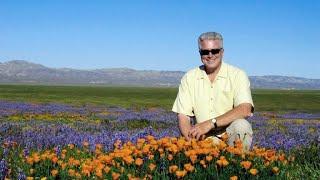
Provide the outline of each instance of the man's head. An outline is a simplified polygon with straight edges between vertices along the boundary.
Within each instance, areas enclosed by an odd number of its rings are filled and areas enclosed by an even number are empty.
[[[207,32],[202,34],[201,34],[198,39],[199,52],[200,54],[202,63],[205,65],[206,69],[210,71],[214,70],[220,66],[221,64],[224,50],[223,49],[223,40],[222,35],[216,32]]]

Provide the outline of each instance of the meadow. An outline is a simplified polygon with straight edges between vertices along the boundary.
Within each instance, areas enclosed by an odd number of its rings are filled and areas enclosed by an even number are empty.
[[[0,85],[0,179],[136,179],[175,179],[179,178],[192,179],[204,178],[215,179],[320,179],[320,131],[320,91],[298,90],[252,90],[256,113],[249,119],[254,129],[254,137],[252,151],[242,153],[240,141],[235,147],[230,147],[223,143],[218,146],[212,145],[207,140],[187,142],[180,136],[176,116],[170,110],[177,93],[177,88],[116,87],[88,86],[50,86],[28,85]]]
[[[3,100],[28,102],[49,103],[53,103],[53,102],[66,104],[81,105],[89,104],[98,105],[119,106],[129,108],[144,108],[155,107],[162,108],[166,110],[170,110],[178,90],[177,88],[163,88],[141,87],[122,87],[84,86],[50,86],[28,85],[0,85],[0,99]],[[252,95],[256,107],[256,111],[260,112],[265,111],[283,112],[290,111],[316,113],[320,111],[319,102],[320,104],[320,90],[260,90],[253,90]]]

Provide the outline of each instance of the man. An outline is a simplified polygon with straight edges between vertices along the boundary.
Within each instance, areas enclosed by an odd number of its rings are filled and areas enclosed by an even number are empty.
[[[245,72],[240,69],[223,62],[222,60],[224,51],[223,46],[223,39],[220,33],[213,32],[208,32],[200,35],[198,41],[199,51],[203,65],[187,72],[182,78],[178,94],[173,106],[172,111],[178,113],[179,128],[183,136],[188,140],[192,138],[198,139],[204,136],[210,136],[214,142],[218,142],[223,133],[228,133],[228,144],[233,145],[234,141],[239,138],[243,143],[244,150],[249,150],[252,142],[252,129],[250,123],[245,119],[252,115],[254,105],[252,100],[249,80]],[[197,123],[195,126],[191,126],[190,117],[195,116]]]

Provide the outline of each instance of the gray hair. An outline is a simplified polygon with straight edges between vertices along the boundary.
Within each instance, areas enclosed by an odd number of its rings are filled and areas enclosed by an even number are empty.
[[[199,36],[198,41],[198,46],[200,50],[200,43],[205,40],[218,40],[220,41],[220,45],[222,49],[223,47],[223,38],[221,34],[216,32],[207,32],[203,33]]]

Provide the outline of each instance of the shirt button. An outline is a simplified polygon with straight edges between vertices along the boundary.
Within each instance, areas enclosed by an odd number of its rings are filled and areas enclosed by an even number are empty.
[[[210,99],[213,100],[213,98]]]

